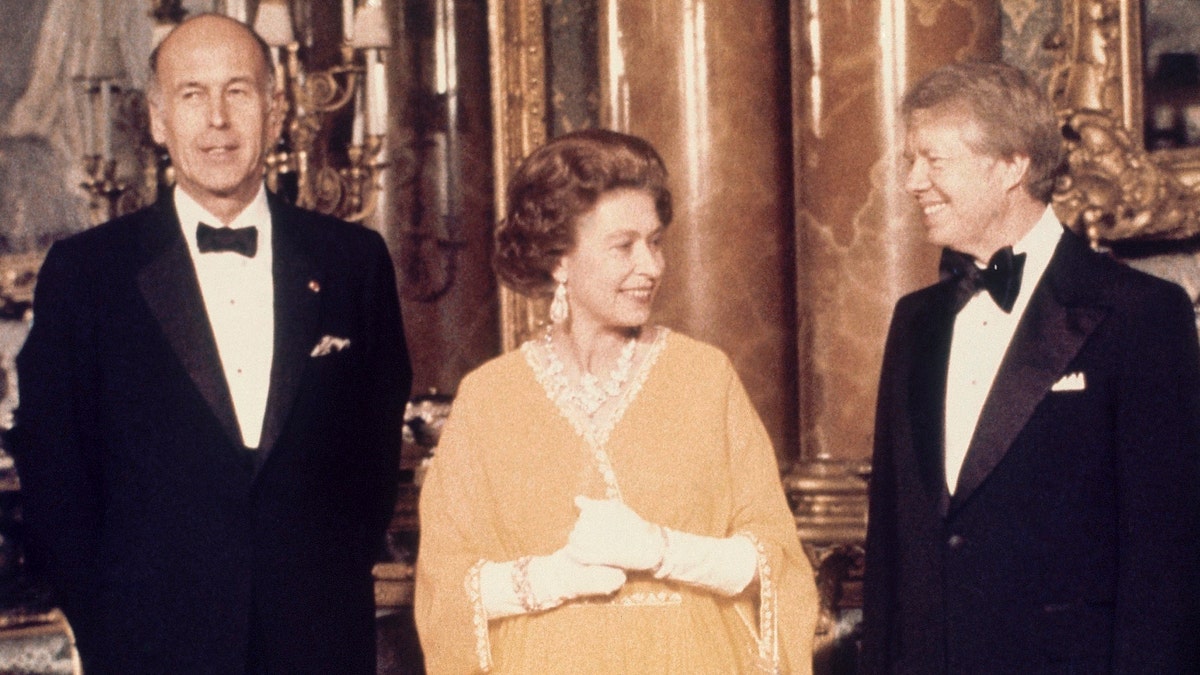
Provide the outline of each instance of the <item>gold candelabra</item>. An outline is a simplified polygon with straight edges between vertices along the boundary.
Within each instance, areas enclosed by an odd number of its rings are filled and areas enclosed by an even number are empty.
[[[272,190],[282,191],[284,177],[293,176],[296,204],[355,222],[362,222],[374,213],[382,189],[381,176],[388,163],[385,158],[386,74],[381,52],[391,44],[380,0],[370,0],[356,9],[352,0],[346,0],[344,19],[346,25],[339,63],[325,70],[307,71],[300,57],[300,45],[294,38],[286,0],[261,0],[254,28],[274,48],[276,78],[288,106],[285,130],[278,147],[267,157],[267,181]],[[318,152],[317,147],[326,118],[354,103],[352,139],[345,149],[344,165],[336,166]]]
[[[90,218],[96,224],[119,214],[118,204],[130,186],[128,182],[119,178],[117,162],[113,149],[114,118],[119,116],[125,92],[126,74],[116,40],[102,31],[101,35],[93,39],[86,50],[86,58],[75,78],[80,83],[85,102],[85,110],[82,116],[84,149],[82,158],[85,177],[79,185],[88,192]]]

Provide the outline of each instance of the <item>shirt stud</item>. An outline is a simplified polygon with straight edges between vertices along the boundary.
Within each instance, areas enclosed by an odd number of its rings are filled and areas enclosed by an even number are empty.
[[[315,293],[319,293],[321,288],[319,282],[314,279],[308,282],[308,288],[311,292]]]

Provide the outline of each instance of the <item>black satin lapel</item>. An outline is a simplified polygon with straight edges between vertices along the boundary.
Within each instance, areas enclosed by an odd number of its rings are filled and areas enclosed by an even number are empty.
[[[300,247],[284,219],[277,212],[272,214],[276,221],[273,227],[273,265],[275,334],[270,386],[259,450],[260,467],[273,448],[281,433],[293,403],[312,348],[316,342],[320,304],[319,289],[323,281],[310,255]]]
[[[911,415],[912,446],[919,465],[922,480],[931,499],[938,503],[940,512],[944,515],[947,507],[944,464],[944,430],[946,382],[950,347],[954,321],[953,302],[954,284],[943,282],[937,289],[933,300],[923,313],[915,319],[912,333],[914,342],[911,346],[912,359],[909,382],[908,405]]]
[[[1069,305],[1057,299],[1064,293],[1055,293],[1052,285],[1040,284],[1036,289],[999,368],[994,384],[986,399],[950,504],[951,511],[963,505],[1003,458],[1042,400],[1079,351],[1088,337],[1108,312],[1106,308],[1087,304]]]
[[[162,240],[163,246],[138,273],[138,287],[175,354],[224,430],[238,448],[243,444],[228,387],[191,259],[182,235]],[[155,227],[179,227],[176,223],[154,223]]]

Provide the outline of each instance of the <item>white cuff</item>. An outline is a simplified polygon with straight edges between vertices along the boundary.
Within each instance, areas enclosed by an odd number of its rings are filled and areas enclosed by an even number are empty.
[[[550,555],[527,557],[501,563],[487,561],[480,569],[480,599],[489,620],[515,615],[552,609],[566,601],[583,596],[605,595],[613,593],[624,584],[626,578],[623,570],[602,566],[579,564],[571,559],[563,548]]]
[[[484,609],[489,620],[525,613],[526,612],[516,594],[513,579],[513,572],[515,561],[511,561],[500,563],[488,561],[480,569],[480,595]]]

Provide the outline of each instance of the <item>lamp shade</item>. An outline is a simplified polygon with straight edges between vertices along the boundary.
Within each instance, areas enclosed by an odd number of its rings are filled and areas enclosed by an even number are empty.
[[[88,48],[79,75],[84,79],[91,81],[121,81],[125,79],[126,75],[123,58],[116,38],[99,35],[93,39]]]
[[[152,29],[152,46],[157,47],[176,26],[178,24],[171,22],[156,22]]]
[[[295,40],[293,27],[289,9],[286,0],[262,0],[259,5],[256,16],[254,26],[254,31],[260,35],[267,44],[273,47],[284,47]]]
[[[356,10],[354,23],[353,38],[354,47],[363,49],[376,48],[387,48],[391,46],[390,34],[385,11],[381,3],[376,0],[369,0],[366,4]]]

